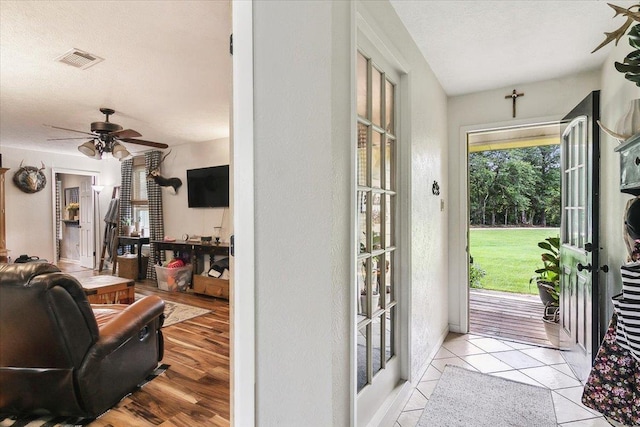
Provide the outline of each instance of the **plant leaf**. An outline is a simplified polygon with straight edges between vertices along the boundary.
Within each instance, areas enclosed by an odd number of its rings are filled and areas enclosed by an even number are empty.
[[[629,44],[633,47],[637,49],[640,49],[640,24],[636,24],[638,25],[634,25],[629,33]]]
[[[627,64],[618,62],[615,62],[614,65],[617,71],[621,72],[622,73],[639,74],[640,72],[640,66]]]
[[[550,243],[546,242],[539,242],[538,245],[540,248],[545,249],[550,251],[554,250],[553,249]]]
[[[636,85],[640,86],[640,74],[636,73],[637,74],[626,73],[625,76],[626,79],[632,82],[636,83]]]
[[[640,65],[640,50],[634,50],[625,57],[624,62],[625,63],[631,65]]]

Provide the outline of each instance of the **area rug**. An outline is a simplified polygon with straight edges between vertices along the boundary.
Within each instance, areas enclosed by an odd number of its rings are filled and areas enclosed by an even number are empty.
[[[557,425],[551,391],[545,388],[534,386],[468,370],[457,366],[447,365],[430,398],[417,426],[422,427],[492,427],[522,426],[556,427]]]
[[[206,314],[211,312],[211,310],[201,308],[185,304],[167,301],[165,299],[165,310],[164,312],[165,316],[164,327],[172,325],[192,318]],[[144,296],[143,295],[136,293],[135,295],[136,301]]]
[[[60,416],[21,416],[5,414],[0,413],[0,427],[56,427],[79,426],[86,426],[96,420],[96,418],[87,418]],[[171,366],[166,364],[162,364],[155,369],[142,383],[138,384],[132,392],[126,395],[123,399],[145,386],[149,382],[166,371]]]

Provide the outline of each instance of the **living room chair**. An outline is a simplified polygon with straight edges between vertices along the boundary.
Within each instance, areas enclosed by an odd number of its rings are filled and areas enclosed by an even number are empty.
[[[0,413],[49,413],[63,416],[96,417],[116,404],[154,371],[163,356],[163,340],[161,330],[164,319],[164,301],[156,296],[147,296],[131,305],[90,305],[80,284],[74,277],[61,272],[57,267],[47,263],[28,263],[24,264],[0,264]]]

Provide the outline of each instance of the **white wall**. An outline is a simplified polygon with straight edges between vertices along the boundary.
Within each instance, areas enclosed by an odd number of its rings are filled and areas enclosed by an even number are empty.
[[[612,306],[609,298],[621,291],[621,278],[619,268],[626,260],[628,255],[623,240],[622,226],[625,205],[632,196],[619,192],[620,174],[619,154],[613,151],[619,142],[601,131],[601,213],[600,232],[602,252],[600,265],[606,264],[611,268],[608,274],[601,273],[601,330],[605,329],[612,314]],[[624,78],[623,74],[616,71],[613,65],[614,61],[620,61],[629,53],[630,49],[625,36],[618,46],[614,49],[605,62],[602,68],[601,85],[601,122],[612,130],[619,119],[628,111],[630,100],[640,98],[640,88]]]
[[[543,120],[559,120],[592,91],[600,88],[599,69],[577,75],[535,83],[511,86],[500,89],[453,97],[449,98],[448,109],[449,143],[449,191],[452,196],[450,200],[449,216],[449,325],[451,330],[461,332],[466,331],[467,326],[464,320],[467,301],[467,226],[468,222],[467,189],[467,164],[466,141],[464,135],[466,131],[539,122]],[[517,100],[517,117],[512,119],[512,101],[504,98],[515,88],[526,95]]]
[[[350,397],[349,345],[353,302],[350,290],[351,230],[351,151],[353,75],[350,64],[354,57],[355,17],[350,2],[300,2],[274,1],[254,3],[255,220],[256,270],[256,417],[259,425],[349,426]],[[432,181],[439,180],[445,200],[447,196],[446,127],[446,96],[388,2],[358,2],[358,10],[369,14],[385,30],[385,37],[408,63],[407,89],[403,94],[408,113],[403,119],[407,132],[400,141],[409,152],[400,190],[405,199],[407,242],[410,263],[405,262],[404,299],[410,306],[410,318],[405,319],[412,329],[402,333],[411,337],[411,358],[405,375],[414,377],[447,329],[447,213],[440,211],[440,198],[431,195]]]
[[[213,236],[214,228],[222,225],[221,241],[228,242],[230,230],[229,226],[230,216],[228,208],[188,208],[188,197],[186,171],[192,169],[229,164],[229,138],[222,138],[217,140],[199,143],[187,144],[171,147],[171,152],[162,164],[161,169],[162,174],[165,178],[176,177],[181,179],[182,185],[178,190],[177,194],[173,194],[167,189],[163,189],[163,210],[165,235],[180,239],[185,234],[203,236]]]
[[[98,161],[79,155],[65,155],[54,153],[46,153],[6,147],[1,148],[3,166],[11,169],[6,174],[5,194],[6,212],[7,248],[11,251],[10,256],[14,259],[21,254],[36,255],[51,261],[55,259],[53,251],[53,211],[52,168],[96,173],[100,174],[99,182],[106,186],[101,196],[101,213],[106,212],[110,196],[112,187],[120,184],[120,163],[114,159]],[[41,160],[45,165],[45,174],[47,178],[47,185],[41,192],[30,194],[24,193],[15,186],[12,181],[13,175],[23,160],[23,165],[41,166]],[[96,241],[98,249],[101,241]]]
[[[266,426],[333,425],[332,343],[334,334],[343,335],[347,346],[348,330],[332,328],[334,307],[349,304],[343,298],[334,298],[331,292],[334,264],[348,262],[332,257],[332,217],[346,214],[346,209],[335,213],[333,204],[332,139],[331,103],[332,85],[332,6],[330,2],[305,2],[271,1],[254,3],[254,71],[255,223],[256,355],[256,424]],[[333,33],[349,42],[349,27],[335,28]],[[347,145],[348,131],[348,127],[338,133]],[[346,377],[342,387],[347,387]]]

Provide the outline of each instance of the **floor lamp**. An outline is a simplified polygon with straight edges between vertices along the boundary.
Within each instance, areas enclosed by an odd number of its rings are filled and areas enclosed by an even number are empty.
[[[99,251],[97,250],[98,246],[96,236],[99,238],[101,235],[100,230],[101,232],[100,222],[101,218],[100,211],[100,201],[99,197],[100,193],[105,187],[102,185],[92,185],[92,190],[96,193],[96,197],[94,199],[94,204],[97,203],[97,219],[98,217],[97,226],[97,233],[94,233],[94,269],[97,267],[96,258]]]

